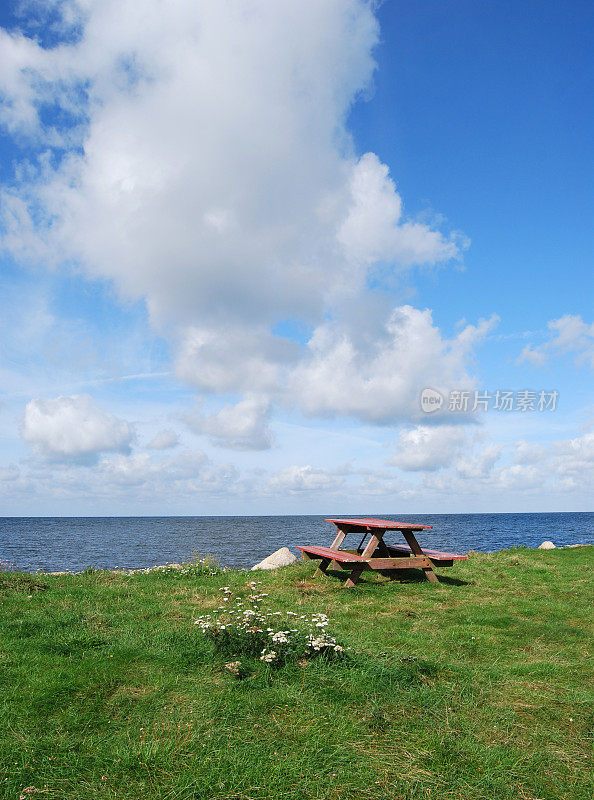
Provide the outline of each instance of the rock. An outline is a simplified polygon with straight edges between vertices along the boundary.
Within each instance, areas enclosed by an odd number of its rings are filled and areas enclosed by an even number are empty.
[[[556,549],[556,547],[553,542],[549,541],[545,541],[536,549],[541,549],[545,550],[552,549]]]
[[[297,561],[296,556],[286,547],[282,547],[251,568],[252,570],[265,569],[276,569],[276,568],[289,565]]]

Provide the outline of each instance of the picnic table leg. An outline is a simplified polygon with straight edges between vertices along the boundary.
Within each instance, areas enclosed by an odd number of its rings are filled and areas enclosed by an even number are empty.
[[[351,588],[355,586],[359,579],[363,571],[362,567],[357,567],[353,569],[350,575],[344,584],[344,588]]]
[[[346,533],[341,529],[339,527],[335,538],[329,548],[336,549],[340,549],[340,546],[343,542],[346,537]]]
[[[338,528],[335,538],[330,546],[333,549],[340,549],[340,546],[343,542],[346,537],[347,533],[340,528]],[[336,562],[332,562],[332,569],[341,569],[340,565]]]
[[[375,554],[376,556],[383,557],[390,557],[390,553],[388,548],[383,539],[384,538],[380,538]]]
[[[321,559],[320,564],[318,568],[314,574],[314,578],[322,574],[326,574],[329,565],[332,559],[323,558],[325,559]]]
[[[377,533],[373,533],[362,554],[362,558],[371,558],[371,557],[380,544],[383,544],[382,535],[383,537],[383,531],[377,531]],[[355,567],[351,572],[349,577],[344,584],[344,588],[351,588],[355,586],[365,568],[364,566],[362,567]]]
[[[374,550],[376,556],[378,555],[381,557],[390,557],[390,552],[385,542],[384,541],[381,532],[377,538],[377,545],[375,551]],[[396,572],[392,570],[388,573],[387,577],[391,580],[395,580],[397,577]]]
[[[376,533],[374,532],[371,536],[369,541],[363,551],[362,556],[364,558],[371,558],[376,549],[381,542],[383,543],[382,537],[384,533],[379,531]]]
[[[412,552],[416,555],[424,556],[422,549],[413,533],[410,531],[403,530],[402,532]],[[422,567],[425,576],[431,583],[439,583],[438,578],[433,569],[429,560],[429,567]]]

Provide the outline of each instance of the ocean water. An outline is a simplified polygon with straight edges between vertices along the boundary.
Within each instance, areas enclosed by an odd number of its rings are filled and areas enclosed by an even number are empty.
[[[313,544],[330,545],[335,528],[320,516],[266,516],[254,517],[218,516],[214,517],[0,518],[0,561],[27,571],[82,570],[90,566],[101,568],[144,568],[156,565],[187,560],[195,554],[216,556],[222,565],[234,567],[249,567],[282,546]],[[470,550],[489,551],[516,546],[536,547],[545,540],[552,540],[556,546],[575,544],[591,544],[594,540],[594,512],[582,513],[470,514],[429,514],[389,516],[377,513],[359,515],[432,525],[433,529],[418,534],[419,543],[432,548],[465,553]],[[391,536],[402,542],[401,534],[395,533],[385,537],[388,542]]]

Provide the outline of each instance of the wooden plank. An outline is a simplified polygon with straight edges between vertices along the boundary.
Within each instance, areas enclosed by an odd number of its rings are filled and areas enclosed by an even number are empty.
[[[369,569],[376,570],[391,570],[415,568],[420,569],[431,567],[429,559],[420,557],[414,557],[407,558],[374,558],[368,559],[366,563]]]
[[[339,529],[346,534],[356,533],[360,534],[365,532],[369,529],[365,526],[355,525],[349,525],[343,522],[339,524],[335,523]]]
[[[362,557],[358,555],[330,548],[318,546],[309,546],[305,547],[301,546],[297,546],[302,552],[306,552],[312,558],[324,558],[335,559],[347,562],[354,562],[361,561]]]
[[[354,519],[334,518],[329,518],[324,521],[331,522],[338,526],[348,526],[353,530],[355,529],[362,530],[366,528],[380,528],[384,530],[411,530],[418,531],[426,529],[430,529],[433,527],[427,525],[411,523],[405,523],[394,521],[371,518],[358,518]]]
[[[422,547],[423,553],[433,561],[440,561],[463,560],[468,559],[468,555],[464,555],[431,549],[424,547]],[[406,555],[412,552],[411,548],[407,545],[391,544],[388,545],[388,550],[395,555],[401,553]]]

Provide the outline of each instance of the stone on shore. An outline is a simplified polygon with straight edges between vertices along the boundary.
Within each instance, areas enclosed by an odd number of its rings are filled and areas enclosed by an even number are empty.
[[[297,561],[296,556],[286,547],[282,547],[251,568],[252,570],[265,569],[275,569],[283,566],[287,566]]]
[[[545,550],[552,549],[556,549],[556,547],[553,542],[549,541],[545,541],[536,549],[541,549]]]

